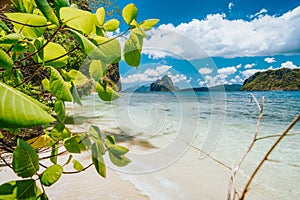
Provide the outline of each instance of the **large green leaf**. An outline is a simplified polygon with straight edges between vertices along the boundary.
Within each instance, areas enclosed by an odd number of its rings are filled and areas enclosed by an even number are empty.
[[[140,23],[140,27],[145,31],[151,30],[151,28],[153,28],[159,21],[159,19],[147,19]]]
[[[52,117],[44,110],[46,107],[42,104],[28,96],[0,82],[0,95],[1,93],[0,100],[0,128],[13,128],[28,127],[41,125],[48,124],[56,120]]]
[[[0,37],[0,44],[15,44],[23,37],[19,34],[15,33],[11,33],[11,34],[6,35],[2,37]]]
[[[130,159],[123,155],[120,155],[114,154],[111,152],[109,152],[109,157],[112,163],[117,166],[122,167],[123,167],[129,164],[131,161]]]
[[[118,93],[114,90],[111,87],[107,86],[105,88],[99,83],[96,84],[96,89],[99,97],[104,101],[112,101],[120,97]]]
[[[61,176],[63,171],[63,167],[57,164],[54,164],[46,169],[42,174],[40,179],[42,184],[46,186],[50,186],[56,182],[58,181]]]
[[[74,35],[81,47],[84,51],[91,59],[100,60],[104,62],[106,62],[106,57],[102,51],[93,43],[87,38],[78,32],[73,30],[69,30],[74,33]]]
[[[51,67],[50,66],[51,71],[50,82],[50,87],[51,91],[55,97],[59,99],[59,100],[71,102],[73,101],[72,95],[70,91],[70,89],[66,82],[65,82],[60,74],[55,68]]]
[[[106,58],[107,63],[111,63],[110,64],[119,62],[121,59],[121,47],[119,42],[116,38],[112,40],[105,37],[97,36],[92,39],[98,44],[98,45],[104,54]]]
[[[25,141],[19,138],[17,142],[17,148],[14,150],[13,155],[13,159],[12,166],[15,173],[19,176],[23,178],[32,177],[39,169],[39,159],[38,155],[34,149]]]
[[[36,185],[36,182],[32,179],[26,179],[28,180],[11,181],[0,185],[0,199],[7,200],[21,199],[32,200],[36,200],[37,198],[40,194],[41,193],[39,189]]]
[[[102,138],[102,134],[99,128],[100,127],[95,126],[91,125],[93,126],[90,126],[89,131],[89,135],[90,135],[92,140],[96,143],[97,143],[99,152],[103,155],[106,153],[106,150],[103,144]]]
[[[98,8],[96,12],[96,17],[98,22],[100,26],[103,25],[105,18],[105,10],[102,6],[101,8]]]
[[[122,155],[126,154],[129,150],[128,148],[122,146],[116,145],[111,145],[109,148],[109,152],[113,153],[115,155]]]
[[[106,169],[103,157],[101,153],[99,145],[96,143],[95,142],[92,146],[92,161],[94,165],[96,170],[102,177],[106,177]]]
[[[64,146],[68,152],[73,153],[81,153],[80,142],[80,138],[78,136],[74,136],[65,140],[64,141]]]
[[[55,102],[54,109],[55,113],[57,114],[57,118],[62,122],[64,122],[64,121],[66,117],[66,112],[64,102],[60,100],[58,100]]]
[[[136,19],[138,12],[137,8],[136,7],[133,3],[131,3],[124,7],[123,11],[122,9],[122,15],[124,20],[125,20],[126,23],[130,25],[130,24],[132,21],[132,20]]]
[[[91,12],[85,11],[79,9],[68,7],[64,7],[60,9],[60,15],[61,19],[65,22],[68,27],[72,28],[88,35],[92,32],[95,32],[95,23],[93,14]]]
[[[103,27],[106,31],[110,31],[111,32],[116,31],[119,27],[120,22],[116,19],[112,19],[108,21],[103,25]]]
[[[5,13],[6,16],[10,19],[20,23],[25,24],[36,26],[46,26],[47,24],[47,20],[45,17],[33,14],[25,13]],[[43,35],[43,34],[46,29],[46,27],[32,27],[19,24],[15,23],[12,23],[15,29],[15,32],[21,33],[26,36],[32,38],[37,38]]]
[[[106,69],[106,65],[99,60],[93,60],[90,65],[89,70],[90,77],[94,79],[95,81],[99,81],[104,75],[104,73]]]
[[[66,66],[66,65],[68,61],[68,57],[69,56],[60,57],[62,56],[66,54],[67,53],[66,51],[60,44],[52,42],[50,42],[45,46],[44,51],[44,61],[48,63],[46,64],[54,67],[57,68],[61,67]],[[59,59],[57,59],[55,58],[59,58]],[[56,59],[56,60],[55,60],[52,59]]]
[[[48,3],[47,0],[35,0],[35,2],[38,8],[44,15],[48,20],[54,24],[59,25],[59,22],[53,10]]]
[[[12,59],[6,52],[1,49],[0,50],[0,68],[8,69],[13,67],[14,65],[14,63]]]
[[[131,33],[129,39],[126,40],[124,47],[124,58],[127,64],[131,66],[135,66],[135,67],[139,66],[141,58],[142,47],[143,43],[143,38],[144,36],[136,29],[134,29]]]

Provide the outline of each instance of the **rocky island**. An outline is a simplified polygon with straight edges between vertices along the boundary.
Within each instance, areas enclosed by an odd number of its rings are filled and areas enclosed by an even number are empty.
[[[242,90],[249,90],[247,91],[257,90],[261,91],[268,90],[300,90],[300,69],[293,69],[284,68],[280,69],[274,70],[269,70],[262,72],[258,72],[253,75],[247,79],[245,80],[243,85]]]
[[[175,91],[176,89],[170,77],[166,75],[160,79],[156,80],[155,82],[150,85],[150,91]]]

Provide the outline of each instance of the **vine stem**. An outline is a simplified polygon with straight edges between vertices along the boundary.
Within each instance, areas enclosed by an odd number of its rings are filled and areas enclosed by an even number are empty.
[[[258,172],[261,168],[265,161],[268,160],[269,155],[271,154],[276,147],[287,134],[298,121],[300,121],[300,113],[298,116],[294,118],[294,119],[286,129],[281,135],[274,143],[270,148],[256,168],[254,172],[253,172],[246,185],[244,189],[240,198],[240,200],[243,200],[254,178]]]
[[[241,165],[244,161],[249,153],[252,149],[256,141],[258,135],[259,129],[263,115],[264,103],[264,97],[262,97],[262,103],[260,107],[257,100],[252,94],[252,96],[259,107],[260,109],[260,113],[258,119],[258,121],[256,127],[256,131],[254,135],[253,139],[250,145],[245,153],[240,160],[236,166],[233,170],[231,176],[228,187],[227,200],[229,200],[231,199],[232,189],[234,185],[235,175],[236,177],[237,172],[238,172]]]

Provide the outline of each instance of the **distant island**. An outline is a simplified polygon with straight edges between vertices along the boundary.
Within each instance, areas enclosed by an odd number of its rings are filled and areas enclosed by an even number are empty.
[[[150,92],[155,91],[175,91],[176,89],[171,79],[168,75],[163,76],[161,79],[156,80],[155,82],[150,85]]]
[[[197,92],[206,91],[240,91],[242,87],[242,85],[238,84],[233,84],[229,85],[225,84],[226,85],[220,85],[209,87],[202,87],[192,88],[188,88],[180,90],[181,91],[193,91]]]
[[[282,69],[263,71],[265,72],[258,72],[253,75],[247,79],[245,80],[243,85],[242,90],[246,90],[250,91],[255,90],[261,91],[268,90],[300,90],[300,69],[294,69],[282,68]]]

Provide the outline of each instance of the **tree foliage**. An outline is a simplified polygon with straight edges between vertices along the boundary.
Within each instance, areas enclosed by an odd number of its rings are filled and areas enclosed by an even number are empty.
[[[107,32],[113,32],[119,28],[120,21],[116,19],[106,19],[107,14],[104,7],[97,8],[95,13],[82,10],[75,5],[66,0],[56,0],[52,1],[40,0],[12,0],[15,12],[8,12],[0,13],[0,109],[0,130],[1,152],[12,154],[12,162],[3,157],[4,162],[12,168],[16,175],[24,179],[3,183],[0,187],[0,199],[48,199],[43,187],[52,185],[64,174],[81,172],[93,165],[100,176],[106,177],[106,167],[103,157],[107,152],[112,163],[120,167],[128,165],[131,161],[126,156],[128,149],[117,144],[113,136],[104,135],[98,127],[92,125],[86,133],[80,134],[72,133],[65,125],[66,113],[65,102],[71,102],[82,105],[77,89],[88,83],[93,85],[99,96],[103,101],[111,101],[119,97],[118,93],[108,84],[105,77],[107,66],[119,62],[123,56],[127,64],[136,67],[140,62],[143,40],[146,36],[145,31],[149,30],[159,21],[151,19],[140,23],[136,22],[137,10],[134,4],[130,4],[123,9],[122,13],[124,21],[128,26],[128,30],[112,38],[107,37]],[[79,50],[89,58],[88,73],[83,73],[75,69],[68,68],[71,55],[75,50]],[[38,73],[38,78],[34,81],[38,88],[49,93],[53,98],[43,103],[39,102],[40,98],[34,99],[32,93],[24,89],[31,85],[33,79]],[[42,134],[25,141],[17,130],[20,128],[41,126],[40,130]],[[90,165],[84,166],[77,160],[73,159],[72,154],[77,154],[90,149],[92,153]],[[47,158],[53,164],[49,166],[42,164],[39,153],[49,148],[53,150]],[[71,154],[65,163],[59,163],[56,157],[60,154],[58,149],[60,145],[64,146],[65,152]],[[17,146],[10,145],[3,137],[13,131],[17,138]],[[121,46],[117,38],[125,35],[130,32],[123,48],[124,55],[121,55]],[[64,171],[64,166],[72,163],[75,171],[71,172]],[[67,34],[71,36],[76,45],[70,45],[69,38],[62,36]]]

